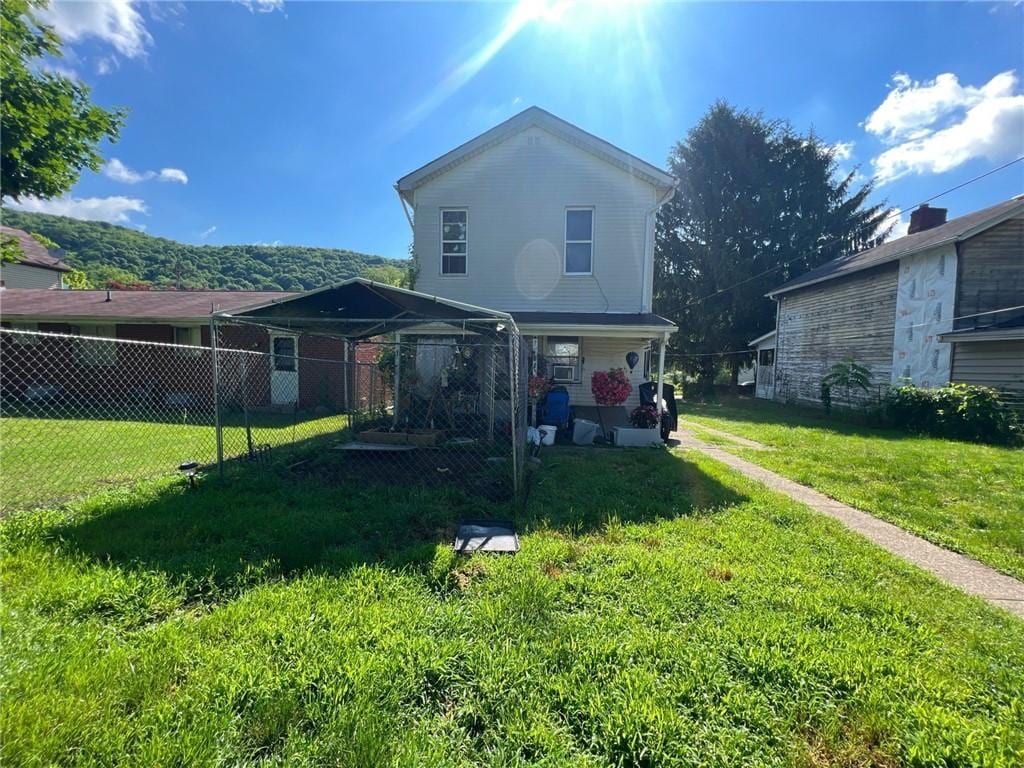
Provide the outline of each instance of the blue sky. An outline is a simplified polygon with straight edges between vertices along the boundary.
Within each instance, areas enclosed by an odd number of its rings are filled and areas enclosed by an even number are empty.
[[[813,127],[825,141],[843,145],[844,166],[884,178],[877,195],[894,205],[910,205],[1024,153],[1024,5],[984,3],[670,4],[529,0],[518,5],[497,3],[211,2],[134,4],[119,0],[102,4],[66,3],[53,6],[48,17],[66,37],[68,57],[60,64],[91,85],[98,104],[131,108],[120,142],[102,149],[109,163],[101,174],[87,172],[66,200],[26,202],[28,208],[112,220],[186,242],[219,244],[265,242],[341,247],[389,256],[405,256],[411,234],[392,186],[399,177],[530,105],[538,105],[652,162],[664,164],[669,151],[716,98],[786,120],[802,131]],[[957,215],[1024,191],[1024,162],[936,202]]]

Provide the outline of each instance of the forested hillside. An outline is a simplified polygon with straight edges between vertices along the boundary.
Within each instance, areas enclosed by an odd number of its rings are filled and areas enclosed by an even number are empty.
[[[162,288],[195,288],[241,290],[299,290],[315,288],[361,274],[366,268],[390,264],[404,268],[406,262],[339,249],[281,245],[262,245],[196,246],[151,236],[135,230],[106,223],[4,209],[2,217],[4,225],[43,235],[67,251],[67,260],[70,265],[84,272],[94,287],[105,287],[112,281],[119,284],[143,283]]]

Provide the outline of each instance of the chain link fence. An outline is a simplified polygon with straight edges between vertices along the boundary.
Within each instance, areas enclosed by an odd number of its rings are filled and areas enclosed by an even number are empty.
[[[261,327],[225,324],[216,328],[215,346],[190,346],[112,338],[0,329],[0,506],[5,510],[54,502],[130,482],[176,473],[183,463],[195,462],[212,472],[234,462],[268,464],[315,482],[412,485],[449,488],[497,502],[513,498],[521,487],[526,410],[524,349],[517,334],[447,336],[393,333],[356,344],[341,338],[284,333]]]

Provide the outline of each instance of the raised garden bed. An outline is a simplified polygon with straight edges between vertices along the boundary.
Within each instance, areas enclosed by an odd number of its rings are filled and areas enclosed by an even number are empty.
[[[360,432],[359,437],[360,441],[370,443],[397,445],[413,445],[423,447],[437,446],[444,438],[444,430],[428,429],[414,429],[398,432],[391,432],[381,429],[373,429]]]

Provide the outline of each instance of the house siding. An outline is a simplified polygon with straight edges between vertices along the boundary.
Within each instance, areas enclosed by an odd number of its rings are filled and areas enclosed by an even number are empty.
[[[61,272],[25,264],[15,263],[8,263],[0,267],[0,277],[5,288],[61,289]]]
[[[647,214],[658,204],[656,187],[535,125],[517,134],[429,180],[414,191],[414,247],[420,267],[416,290],[474,304],[506,311],[650,312],[651,260],[654,217]],[[564,275],[565,212],[567,207],[594,207],[592,275]],[[465,208],[468,212],[468,255],[466,275],[441,275],[440,211],[445,208]]]
[[[894,348],[894,330],[897,298],[898,264],[892,263],[878,268],[780,295],[775,370],[775,400],[820,403],[820,381],[833,364],[851,356],[857,363],[869,367],[874,388],[870,396],[874,398],[878,391],[888,386],[891,378]]]
[[[1003,308],[1024,305],[1024,218],[1015,218],[1000,224],[961,243],[959,250],[956,317],[960,318],[955,323],[956,329],[969,328],[991,322],[996,316],[970,317],[977,314]],[[1004,314],[999,319],[1007,319],[1013,315]]]
[[[1019,410],[1024,410],[1024,340],[1008,340],[1004,341],[964,342],[954,344],[952,380],[956,382],[979,385],[996,388],[1003,393],[1005,401]]]
[[[645,349],[650,346],[650,342],[640,338],[622,338],[595,336],[581,336],[581,373],[579,382],[557,382],[561,386],[565,386],[569,393],[571,403],[579,405],[594,405],[595,401],[591,389],[591,376],[598,371],[607,371],[614,368],[624,368],[632,385],[633,389],[623,407],[631,409],[640,405],[639,394],[639,385],[645,382],[643,362]],[[639,360],[633,371],[629,371],[625,358],[629,351],[634,351],[638,354]],[[656,353],[652,361],[652,369],[657,365]],[[542,351],[544,337],[539,337]]]

